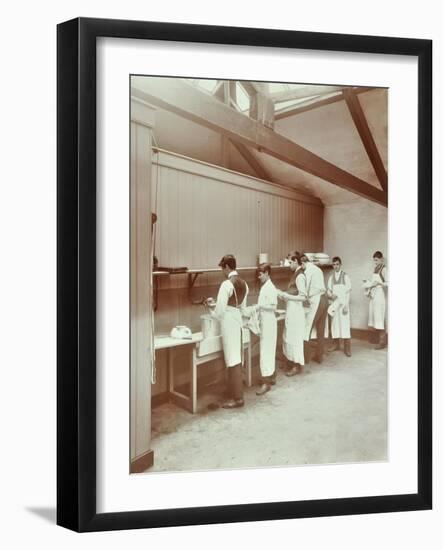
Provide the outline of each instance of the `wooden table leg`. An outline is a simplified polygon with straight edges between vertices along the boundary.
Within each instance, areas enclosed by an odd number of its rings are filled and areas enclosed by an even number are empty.
[[[169,392],[170,394],[174,392],[174,368],[172,358],[172,351],[169,347],[167,350],[168,376],[169,378]]]
[[[197,411],[197,373],[196,348],[194,345],[192,348],[190,360],[190,374],[191,378],[190,391],[191,407],[191,411],[194,415]]]

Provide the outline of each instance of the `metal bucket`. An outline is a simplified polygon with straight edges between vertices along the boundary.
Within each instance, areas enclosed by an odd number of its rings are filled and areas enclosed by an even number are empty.
[[[201,326],[203,338],[207,338],[219,336],[221,333],[221,329],[219,321],[208,314],[206,314],[201,316]]]

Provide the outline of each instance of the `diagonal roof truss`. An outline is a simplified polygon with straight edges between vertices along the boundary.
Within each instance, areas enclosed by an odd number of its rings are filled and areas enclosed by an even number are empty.
[[[133,77],[133,95],[152,104],[216,131],[238,144],[264,152],[282,161],[351,192],[383,205],[387,206],[387,191],[379,189],[359,178],[320,157],[262,124],[235,110],[228,105],[223,103],[208,93],[201,92],[181,79],[169,79],[168,86],[164,86],[164,78],[152,78],[148,80],[142,77]],[[225,85],[225,90],[230,88]]]

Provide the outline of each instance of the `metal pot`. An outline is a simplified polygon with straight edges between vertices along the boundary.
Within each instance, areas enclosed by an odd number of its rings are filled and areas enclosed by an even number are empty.
[[[206,314],[201,316],[201,325],[203,336],[203,338],[207,338],[219,336],[221,333],[221,329],[219,321],[208,314]]]

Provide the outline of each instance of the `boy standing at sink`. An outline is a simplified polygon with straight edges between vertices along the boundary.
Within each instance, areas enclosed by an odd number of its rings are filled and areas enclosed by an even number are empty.
[[[260,320],[260,368],[262,380],[261,386],[255,394],[262,395],[266,393],[271,389],[271,385],[275,384],[275,365],[277,334],[277,324],[276,311],[278,298],[277,294],[277,290],[270,278],[271,272],[271,265],[268,263],[261,263],[258,269],[258,278],[261,284],[261,287],[258,299],[258,303],[255,307],[259,314]]]
[[[241,369],[243,356],[242,327],[242,313],[245,309],[249,290],[246,282],[241,278],[236,270],[236,258],[232,255],[224,255],[218,264],[226,278],[220,286],[216,301],[210,314],[220,321],[221,327],[224,357],[226,366],[228,370],[228,389],[230,397],[221,407],[228,409],[244,407],[242,374]]]

